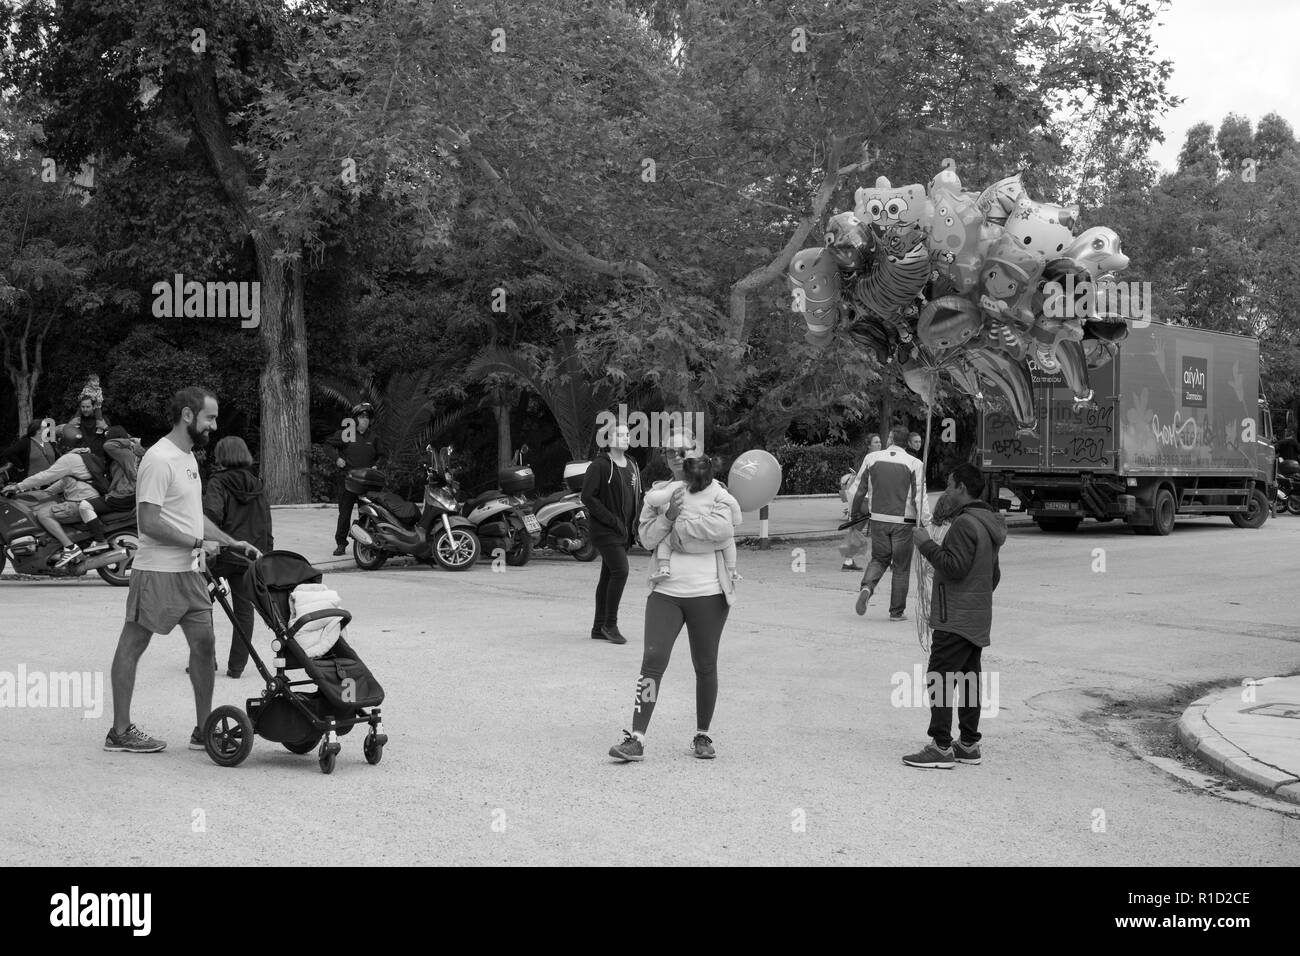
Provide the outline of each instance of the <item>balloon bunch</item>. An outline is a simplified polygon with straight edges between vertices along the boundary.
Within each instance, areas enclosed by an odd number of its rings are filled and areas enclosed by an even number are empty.
[[[932,405],[935,377],[941,373],[985,408],[1000,402],[1010,410],[1023,434],[1036,432],[1031,362],[1044,373],[1059,374],[1080,407],[1092,402],[1087,370],[1107,364],[1128,332],[1127,316],[1113,304],[1129,299],[1106,294],[1117,273],[1129,266],[1116,233],[1107,227],[1094,227],[1074,236],[1079,208],[1034,201],[1027,196],[1018,174],[978,192],[964,191],[951,160],[947,160],[929,185],[892,186],[885,176],[855,193],[855,208],[830,217],[823,247],[800,250],[787,268],[798,308],[805,316],[807,342],[824,348],[841,328],[856,343],[874,350],[883,363],[896,359],[910,388]]]

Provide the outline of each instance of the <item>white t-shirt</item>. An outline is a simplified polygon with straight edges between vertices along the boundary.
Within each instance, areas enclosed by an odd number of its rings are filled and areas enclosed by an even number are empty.
[[[657,583],[654,589],[664,595],[682,598],[700,597],[724,593],[719,578],[716,551],[692,554],[673,550],[670,560],[670,577]]]
[[[169,437],[164,437],[147,450],[139,465],[136,486],[136,505],[147,503],[161,506],[161,517],[188,538],[200,539],[204,538],[204,516],[202,508],[202,491],[198,463],[192,452],[182,451]],[[133,562],[134,570],[176,572],[196,571],[199,567],[197,553],[192,546],[177,547],[157,541],[140,530],[140,545]]]

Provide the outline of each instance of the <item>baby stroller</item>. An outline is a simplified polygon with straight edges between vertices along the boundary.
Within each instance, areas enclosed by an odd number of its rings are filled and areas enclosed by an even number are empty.
[[[319,584],[323,575],[301,555],[287,551],[270,551],[254,562],[229,549],[223,549],[218,560],[250,566],[246,578],[256,610],[273,632],[274,673],[266,667],[247,634],[242,633],[235,620],[227,586],[210,570],[203,571],[211,594],[232,621],[238,640],[245,641],[251,658],[267,685],[259,698],[247,700],[247,712],[229,704],[214,708],[202,729],[206,752],[217,765],[233,767],[241,764],[251,751],[254,736],[281,743],[291,752],[304,755],[316,748],[321,772],[331,774],[341,747],[337,739],[359,724],[371,725],[362,748],[368,763],[379,764],[387,738],[383,732],[379,706],[385,697],[382,688],[342,635],[322,657],[310,658],[295,638],[305,623],[330,617],[340,617],[345,628],[352,618],[347,610],[332,608],[309,612],[290,625],[290,593],[300,584]],[[287,671],[305,670],[307,679],[290,680]],[[315,690],[302,690],[303,685],[315,685]]]

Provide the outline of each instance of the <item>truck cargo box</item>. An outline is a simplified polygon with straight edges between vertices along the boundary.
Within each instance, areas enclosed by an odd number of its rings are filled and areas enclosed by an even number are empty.
[[[1009,414],[993,413],[983,416],[980,443],[982,467],[998,470],[1041,470],[1045,472],[1108,472],[1122,476],[1185,475],[1263,475],[1272,457],[1260,416],[1258,386],[1259,346],[1253,338],[1154,323],[1146,328],[1133,328],[1113,361],[1089,373],[1096,408],[1073,409],[1073,396],[1061,377],[1033,369],[1039,436],[1016,436],[1016,424]]]

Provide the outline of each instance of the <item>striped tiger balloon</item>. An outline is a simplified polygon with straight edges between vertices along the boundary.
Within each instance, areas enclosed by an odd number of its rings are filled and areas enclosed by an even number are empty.
[[[892,316],[914,301],[924,288],[931,275],[930,259],[924,231],[916,224],[905,223],[878,230],[875,261],[872,270],[857,282],[854,288],[855,295],[862,307],[870,313],[882,318]]]

